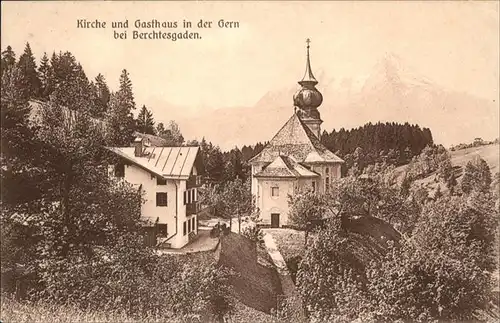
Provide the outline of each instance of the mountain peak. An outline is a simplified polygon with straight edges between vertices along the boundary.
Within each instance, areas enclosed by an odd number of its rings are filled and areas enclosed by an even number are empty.
[[[414,71],[401,57],[394,53],[388,52],[380,59],[374,67],[370,75],[365,82],[363,87],[363,91],[379,90],[385,87],[390,87],[396,90],[408,89],[415,86],[428,88],[433,86],[432,82],[425,77]]]

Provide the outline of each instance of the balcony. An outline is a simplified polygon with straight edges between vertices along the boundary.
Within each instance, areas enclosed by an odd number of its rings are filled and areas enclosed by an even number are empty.
[[[189,177],[186,184],[186,188],[188,189],[198,187],[200,187],[202,183],[202,176],[198,175],[193,175]]]
[[[197,214],[201,209],[201,204],[198,202],[191,202],[193,203],[186,204],[186,215],[189,216],[195,214]]]

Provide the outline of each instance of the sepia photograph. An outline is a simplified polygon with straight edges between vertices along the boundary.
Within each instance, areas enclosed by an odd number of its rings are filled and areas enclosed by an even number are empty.
[[[115,322],[228,323],[500,322],[500,105],[500,1],[278,1],[5,1],[1,3],[1,70],[0,323],[54,322],[59,323]]]

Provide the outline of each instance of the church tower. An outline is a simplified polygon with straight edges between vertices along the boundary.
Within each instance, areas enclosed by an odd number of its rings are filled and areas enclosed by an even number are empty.
[[[296,112],[300,119],[316,136],[319,140],[321,133],[321,123],[323,122],[320,117],[320,114],[317,108],[321,105],[323,98],[321,93],[315,87],[318,83],[313,74],[311,69],[309,49],[310,40],[306,39],[307,46],[306,69],[303,79],[298,82],[301,87],[293,96],[294,105],[296,109]]]

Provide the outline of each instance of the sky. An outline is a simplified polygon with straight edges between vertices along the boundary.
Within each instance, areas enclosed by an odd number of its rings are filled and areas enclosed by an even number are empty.
[[[252,106],[268,91],[294,83],[304,74],[305,38],[310,38],[313,67],[333,77],[365,76],[386,53],[398,55],[415,70],[437,83],[450,89],[467,92],[489,100],[496,100],[499,95],[499,2],[392,2],[326,2],[180,2],[44,2],[2,2],[1,33],[2,50],[10,44],[19,56],[28,41],[38,60],[44,52],[71,51],[80,62],[90,79],[102,72],[113,90],[117,89],[120,72],[125,68],[129,71],[138,105],[165,102],[178,106],[200,109],[247,106]],[[203,37],[198,40],[132,40],[115,40],[110,23],[129,19],[129,34],[133,29],[134,20],[192,21],[194,26],[201,18],[205,21],[239,21],[239,28],[191,29]],[[77,19],[107,21],[107,29],[77,29]],[[163,31],[184,31],[184,28]]]

